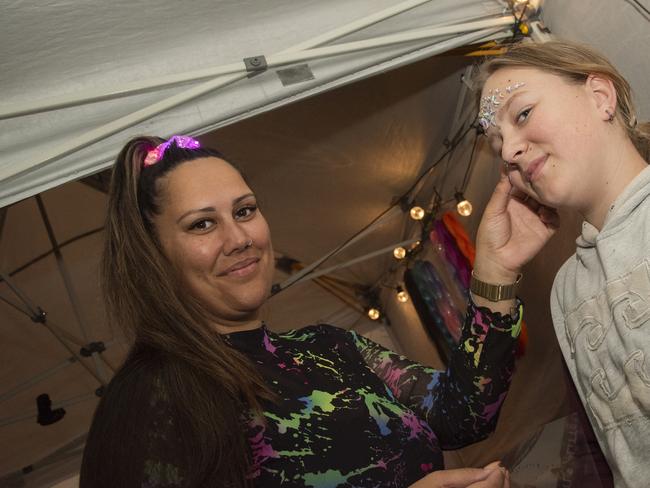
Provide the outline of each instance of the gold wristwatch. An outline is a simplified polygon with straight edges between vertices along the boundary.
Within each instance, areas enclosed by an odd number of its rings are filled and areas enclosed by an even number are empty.
[[[472,273],[470,284],[470,289],[473,294],[485,298],[490,301],[496,302],[515,298],[517,286],[521,280],[523,275],[520,273],[517,277],[515,282],[510,284],[493,284],[484,282],[476,278],[473,272]]]

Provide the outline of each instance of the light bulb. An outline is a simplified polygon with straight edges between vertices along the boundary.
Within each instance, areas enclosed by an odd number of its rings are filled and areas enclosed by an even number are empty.
[[[457,210],[460,215],[466,217],[471,215],[473,208],[471,203],[467,200],[463,200],[457,204]]]
[[[409,299],[408,293],[398,287],[397,298],[399,302],[404,303],[408,301]]]
[[[417,220],[421,220],[425,216],[425,212],[424,209],[418,206],[415,206],[410,209],[410,215],[412,219]]]
[[[401,247],[396,247],[393,252],[395,258],[398,259],[402,259],[406,257],[407,252],[405,248],[400,246]]]
[[[457,212],[462,216],[466,217],[471,215],[473,208],[471,203],[465,198],[461,192],[456,192],[455,196],[457,203]]]
[[[380,316],[380,311],[377,309],[373,307],[369,309],[368,309],[367,313],[368,317],[372,320],[378,320]]]

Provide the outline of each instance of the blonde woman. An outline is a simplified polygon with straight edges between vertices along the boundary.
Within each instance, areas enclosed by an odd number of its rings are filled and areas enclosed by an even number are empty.
[[[564,357],[611,469],[617,487],[647,487],[650,479],[650,244],[650,170],[648,163],[650,141],[648,124],[638,123],[632,103],[629,84],[609,61],[591,48],[570,42],[554,41],[541,44],[528,43],[514,46],[504,55],[482,65],[483,85],[478,116],[491,145],[503,161],[505,171],[497,192],[507,191],[513,200],[522,201],[543,216],[558,208],[572,209],[580,213],[584,221],[576,252],[562,267],[555,279],[551,299],[553,321]]]

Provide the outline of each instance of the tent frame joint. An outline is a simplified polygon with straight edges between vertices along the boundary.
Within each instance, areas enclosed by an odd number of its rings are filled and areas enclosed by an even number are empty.
[[[47,320],[47,312],[42,309],[43,308],[37,307],[37,309],[34,314],[30,317],[33,322],[36,323],[45,324]]]
[[[84,357],[91,357],[95,353],[101,353],[105,351],[106,347],[104,343],[100,341],[95,342],[91,342],[85,346],[80,349],[80,355]]]

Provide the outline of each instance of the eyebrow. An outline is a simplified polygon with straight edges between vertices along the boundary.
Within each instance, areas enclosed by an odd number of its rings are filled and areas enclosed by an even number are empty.
[[[522,91],[517,91],[511,95],[505,103],[498,111],[500,113],[503,111],[507,111],[513,100],[514,99],[520,95],[521,95],[527,92],[524,90]]]
[[[183,214],[177,219],[177,224],[182,220],[189,215],[196,213],[211,212],[217,211],[215,207],[209,206],[210,207],[205,207],[197,209],[193,209],[188,211]],[[233,206],[250,197],[256,196],[252,193],[248,193],[234,199],[232,203]]]

